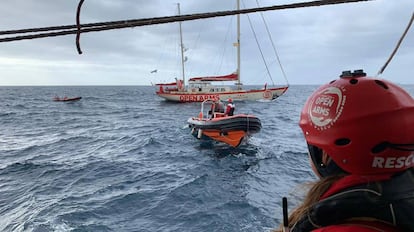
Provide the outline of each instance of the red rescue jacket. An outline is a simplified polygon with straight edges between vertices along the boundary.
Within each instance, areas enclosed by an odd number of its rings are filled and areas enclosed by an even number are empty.
[[[388,225],[384,223],[373,221],[359,221],[355,222],[352,222],[336,225],[327,226],[319,229],[312,230],[312,232],[403,232],[403,230],[400,230],[393,226]]]
[[[414,208],[414,169],[411,168],[407,170],[393,175],[373,176],[367,176],[349,175],[339,180],[330,187],[321,198],[319,202],[312,206],[306,214],[289,230],[292,232],[328,232],[332,231],[345,232],[351,231],[360,232],[391,231],[389,232],[414,232],[414,214],[412,213]],[[367,218],[373,220],[361,221],[354,221],[355,218]]]

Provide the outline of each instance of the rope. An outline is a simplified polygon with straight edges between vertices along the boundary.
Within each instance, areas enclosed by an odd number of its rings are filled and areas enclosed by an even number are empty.
[[[410,27],[412,23],[414,20],[414,11],[409,22],[403,34],[399,40],[395,48],[390,56],[384,65],[379,71],[377,74],[377,76],[383,73],[383,72],[388,65],[399,48]]]
[[[271,80],[273,85],[274,85],[274,82],[271,74],[267,63],[264,56],[263,51],[258,40],[257,35],[254,29],[251,21],[249,16],[247,15],[248,20],[250,25],[250,27],[252,31],[257,45],[263,61],[266,68],[266,70]]]
[[[279,10],[300,8],[338,4],[359,2],[368,1],[374,1],[372,0],[322,0],[318,1],[314,1],[299,3],[288,4],[246,9],[227,11],[191,14],[185,15],[171,16],[152,18],[137,19],[116,21],[105,22],[85,24],[56,26],[39,28],[35,28],[14,30],[0,31],[0,35],[7,35],[27,33],[32,33],[36,32],[37,34],[24,35],[11,37],[0,38],[0,42],[7,42],[32,39],[61,36],[73,34],[95,32],[108,30],[119,29],[142,26],[161,24],[176,22],[181,21],[186,21],[233,15],[240,14],[244,14],[274,10]]]
[[[79,4],[78,5],[76,18],[77,28],[76,43],[77,49],[79,54],[83,54],[82,53],[80,46],[80,33],[81,35],[80,31],[81,27],[80,22],[80,13],[82,5],[84,1],[85,0],[80,0]]]
[[[264,22],[265,27],[268,35],[269,35],[270,41],[272,45],[273,50],[277,59],[278,63],[285,80],[287,84],[288,86],[289,84],[286,74],[282,65],[281,62],[280,58],[276,49],[276,47],[273,41],[272,34],[271,34],[267,24],[264,17],[263,12],[260,13],[263,22]],[[256,0],[257,5],[259,8],[259,4],[258,0]],[[272,82],[274,86],[273,80],[272,78]]]

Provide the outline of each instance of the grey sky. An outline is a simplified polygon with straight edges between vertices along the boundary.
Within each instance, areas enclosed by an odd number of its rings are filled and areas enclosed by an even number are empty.
[[[156,82],[173,81],[175,77],[181,76],[178,53],[178,23],[165,24],[82,34],[80,41],[83,54],[79,55],[76,50],[75,35],[0,43],[0,85],[149,85]],[[374,76],[387,60],[406,27],[414,9],[414,0],[377,0],[375,1],[276,11],[268,11],[263,14],[269,27],[286,75],[290,84],[322,84],[336,78],[343,70],[364,69],[369,76]],[[228,74],[235,71],[235,48],[231,46],[235,39],[235,16],[189,21],[182,23],[184,42],[187,49],[186,76],[220,75]],[[78,1],[56,0],[4,0],[0,9],[0,30],[6,30],[74,24]],[[272,80],[268,77],[246,15],[242,15],[242,61],[241,74],[244,84],[278,84],[286,84],[260,19],[260,14],[249,14],[272,75]],[[177,14],[176,0],[153,0],[149,1],[135,0],[86,0],[83,5],[81,15],[81,23],[86,23],[167,16]],[[399,50],[381,77],[402,84],[414,84],[414,28],[411,28]],[[181,13],[186,14],[230,10],[234,9],[236,1],[224,0],[197,1],[181,1]],[[290,0],[259,0],[260,6],[268,6],[299,2]],[[244,0],[242,7],[251,8],[256,7],[256,1]],[[157,73],[150,73],[157,68]]]

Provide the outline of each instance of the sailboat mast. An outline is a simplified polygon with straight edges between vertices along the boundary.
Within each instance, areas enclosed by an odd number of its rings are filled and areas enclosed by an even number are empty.
[[[184,53],[184,48],[182,34],[182,29],[181,20],[179,23],[180,42],[181,59],[182,72],[182,76],[183,86],[185,86],[185,71],[184,64],[185,60]],[[177,3],[178,11],[178,15],[180,15],[180,5],[181,4]]]
[[[241,49],[240,48],[240,14],[237,14],[237,75],[238,79],[237,86],[238,84],[238,89],[241,89],[240,74],[241,61],[240,54]],[[237,10],[240,10],[240,0],[237,0]]]

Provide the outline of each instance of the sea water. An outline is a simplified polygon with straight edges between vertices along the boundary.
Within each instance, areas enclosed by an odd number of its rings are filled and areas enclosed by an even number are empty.
[[[262,120],[262,130],[249,139],[247,143],[237,148],[219,144],[204,145],[192,136],[186,122],[189,117],[198,115],[200,103],[177,104],[168,102],[156,96],[151,86],[120,86],[0,87],[0,231],[179,231],[268,231],[277,227],[282,220],[282,197],[288,197],[289,209],[296,205],[299,198],[298,185],[316,179],[309,166],[306,144],[298,124],[301,109],[307,98],[318,86],[293,86],[274,102],[236,102],[236,112],[254,114]],[[75,102],[53,102],[54,95],[71,97],[82,96],[82,100]]]

